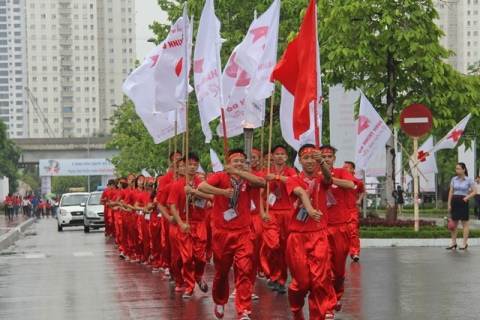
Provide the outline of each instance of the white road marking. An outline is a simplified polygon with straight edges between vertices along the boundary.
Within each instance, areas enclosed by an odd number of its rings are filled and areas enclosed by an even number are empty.
[[[25,258],[28,259],[37,259],[46,258],[46,255],[44,254],[29,254],[25,255]]]
[[[72,254],[76,257],[82,257],[93,256],[95,255],[91,252],[75,252]]]

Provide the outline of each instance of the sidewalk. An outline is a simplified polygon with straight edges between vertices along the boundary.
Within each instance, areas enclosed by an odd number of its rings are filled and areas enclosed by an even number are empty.
[[[23,217],[23,215],[15,216],[10,222],[5,215],[0,215],[0,251],[1,251],[7,248],[20,238],[22,233],[36,221],[36,218]]]

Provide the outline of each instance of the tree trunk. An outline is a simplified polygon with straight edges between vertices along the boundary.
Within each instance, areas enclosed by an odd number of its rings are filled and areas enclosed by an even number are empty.
[[[396,171],[395,164],[395,141],[392,135],[386,143],[386,180],[385,184],[386,192],[386,219],[391,220],[397,220],[396,200],[394,196],[395,186],[395,175]],[[386,124],[393,133],[394,115],[394,104],[396,95],[396,91],[394,85],[395,77],[395,62],[393,57],[393,53],[388,53],[387,64],[387,75],[388,79],[387,88],[387,120]]]

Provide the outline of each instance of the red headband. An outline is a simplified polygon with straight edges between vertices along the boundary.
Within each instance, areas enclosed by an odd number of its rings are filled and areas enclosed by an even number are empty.
[[[135,179],[136,178],[134,174],[129,174],[127,177],[127,179]]]
[[[268,159],[269,155],[271,159],[272,157],[273,159],[273,154],[271,153],[269,154],[267,154],[263,157],[266,159]]]
[[[127,180],[123,179],[120,179],[119,182],[122,183],[127,183]]]
[[[281,147],[277,147],[277,148],[273,150],[273,154],[274,153],[278,151],[282,151],[286,154],[287,154],[287,150],[285,148]]]
[[[349,169],[354,169],[352,164],[348,163],[344,163],[343,167]]]
[[[177,157],[182,157],[182,154],[177,152],[177,153],[172,154],[170,157],[170,161],[173,161],[175,157],[179,156]]]
[[[184,160],[179,160],[180,161],[177,161],[176,165],[178,168],[181,164],[185,164]]]
[[[258,155],[260,158],[261,156],[261,155],[260,151],[256,149],[252,149],[252,153],[254,153]]]
[[[326,147],[328,148],[324,148],[320,150],[322,154],[326,154],[330,153],[335,154],[334,149],[330,148]]]
[[[189,163],[198,163],[198,161],[194,159],[189,158],[189,160],[188,158]]]
[[[245,155],[242,153],[239,152],[231,154],[228,158],[228,160],[229,162],[232,158],[237,157],[241,157],[245,158]]]
[[[306,154],[313,153],[317,150],[315,148],[311,148],[309,147],[304,149],[300,152],[299,156],[300,154],[300,158],[301,157]]]

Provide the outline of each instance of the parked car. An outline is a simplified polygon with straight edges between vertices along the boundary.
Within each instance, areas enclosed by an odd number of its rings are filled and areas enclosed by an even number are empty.
[[[84,232],[86,233],[90,232],[90,228],[97,229],[102,228],[100,227],[105,227],[104,216],[104,206],[100,202],[102,191],[95,191],[90,193],[84,207]]]
[[[67,193],[63,194],[60,200],[58,211],[57,218],[58,231],[62,231],[63,227],[82,226],[84,225],[84,207],[88,197],[90,193],[84,192],[78,192],[76,193]]]

